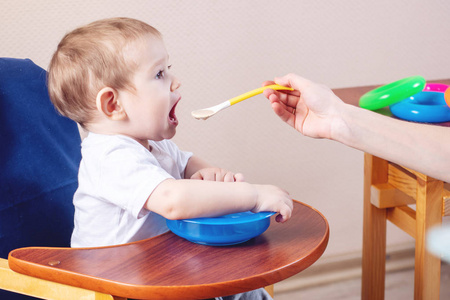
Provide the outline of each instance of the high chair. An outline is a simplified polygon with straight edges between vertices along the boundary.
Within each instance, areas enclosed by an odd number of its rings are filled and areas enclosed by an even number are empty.
[[[47,299],[133,299],[202,299],[235,294],[266,286],[271,290],[273,284],[298,273],[312,264],[322,255],[328,243],[329,229],[326,219],[316,210],[299,202],[295,202],[292,219],[282,226],[271,226],[264,234],[245,243],[229,247],[212,247],[194,244],[179,237],[170,232],[138,242],[108,247],[86,248],[69,248],[74,214],[72,198],[77,186],[77,174],[80,161],[80,138],[77,126],[74,122],[57,114],[49,100],[46,85],[46,72],[29,60],[6,58],[0,58],[0,135],[1,139],[0,154],[0,299],[30,299],[26,295]]]

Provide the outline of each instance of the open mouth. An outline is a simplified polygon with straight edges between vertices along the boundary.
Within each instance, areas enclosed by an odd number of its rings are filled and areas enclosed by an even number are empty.
[[[177,125],[178,124],[178,120],[175,113],[175,109],[178,103],[178,101],[177,101],[170,111],[169,114],[169,119],[170,123],[175,124],[173,125]]]

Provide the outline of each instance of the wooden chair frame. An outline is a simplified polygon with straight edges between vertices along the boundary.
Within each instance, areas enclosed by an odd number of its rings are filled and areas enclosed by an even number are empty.
[[[118,297],[84,289],[53,282],[21,274],[13,271],[9,268],[7,260],[0,258],[0,288],[4,290],[35,297],[45,299],[52,299],[57,300],[61,299],[72,300],[84,299],[89,300],[124,300],[126,298]]]

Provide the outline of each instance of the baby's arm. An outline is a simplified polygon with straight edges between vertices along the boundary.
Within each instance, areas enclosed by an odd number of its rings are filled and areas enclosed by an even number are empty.
[[[214,167],[204,161],[196,156],[192,156],[189,160],[185,172],[185,179],[192,179],[214,181],[235,182],[240,182],[244,181],[244,176],[240,173],[234,173],[230,171],[220,168]]]
[[[291,217],[293,205],[292,200],[287,192],[277,187],[269,185],[255,185],[244,182],[225,182],[198,180],[184,180],[167,179],[159,184],[149,197],[145,205],[148,210],[153,211],[169,219],[181,219],[203,217],[210,217],[250,210],[254,212],[269,211],[273,211],[279,213],[275,220],[278,222],[284,222]]]

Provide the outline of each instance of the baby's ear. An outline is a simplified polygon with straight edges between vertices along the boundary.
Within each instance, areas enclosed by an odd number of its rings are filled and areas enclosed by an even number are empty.
[[[98,92],[96,99],[96,104],[98,111],[109,119],[114,121],[118,120],[122,120],[126,117],[126,113],[124,109],[118,100],[118,92],[114,89],[109,87],[105,87]]]

